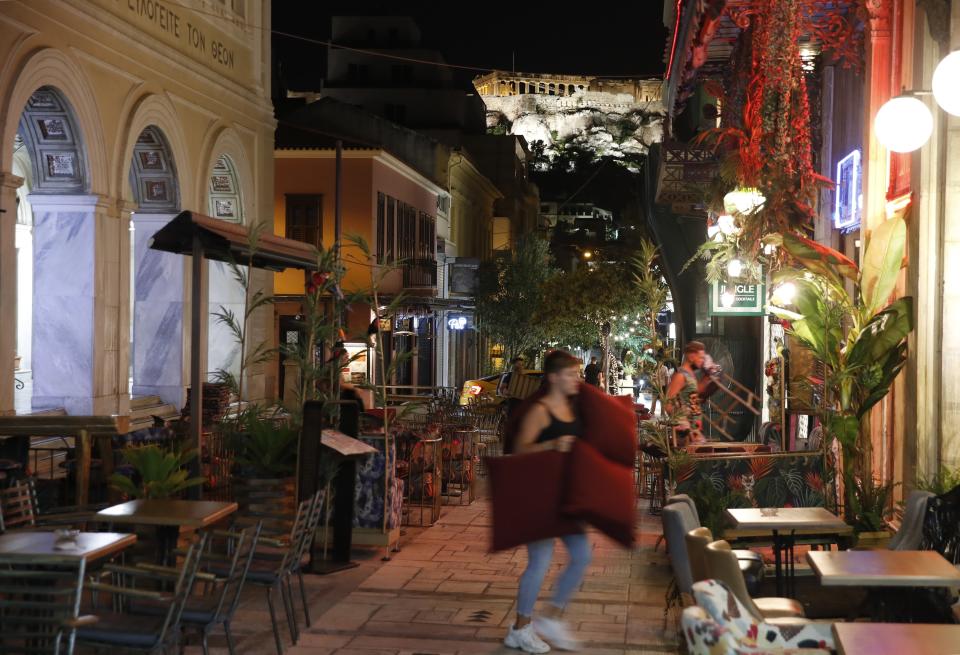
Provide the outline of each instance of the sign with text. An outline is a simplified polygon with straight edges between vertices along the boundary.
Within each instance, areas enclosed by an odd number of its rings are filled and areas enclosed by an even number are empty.
[[[162,0],[95,0],[95,2],[137,28],[222,75],[239,82],[256,82],[251,46],[258,37],[256,32],[244,30],[242,17],[229,15],[230,11],[225,9],[223,18],[214,16],[212,21],[205,13],[210,11],[199,2],[193,2],[195,8],[184,2],[166,2]],[[242,34],[240,40],[213,24],[215,22],[226,25],[231,32]]]
[[[761,283],[735,282],[722,282],[714,281],[709,288],[709,315],[714,316],[765,316],[765,286]]]

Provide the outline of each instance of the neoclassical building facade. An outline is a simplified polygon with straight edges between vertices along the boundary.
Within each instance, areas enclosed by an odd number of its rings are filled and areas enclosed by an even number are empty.
[[[157,395],[178,407],[183,404],[189,357],[190,262],[185,258],[149,250],[150,236],[183,209],[247,224],[272,217],[274,117],[270,98],[270,0],[182,0],[168,4],[158,0],[8,0],[0,5],[0,222],[0,414],[61,408],[72,414],[127,414],[132,394]],[[243,295],[220,264],[204,268],[208,308],[243,308]],[[237,350],[214,320],[201,342],[210,371],[236,366]],[[253,338],[271,338],[272,316],[254,317]],[[251,381],[252,396],[273,385],[268,374],[259,370]],[[271,286],[272,276],[256,274],[255,283]]]

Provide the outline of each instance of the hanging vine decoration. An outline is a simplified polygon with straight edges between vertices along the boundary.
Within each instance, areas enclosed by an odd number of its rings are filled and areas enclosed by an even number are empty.
[[[712,239],[700,248],[698,255],[712,262],[710,273],[715,275],[725,269],[728,259],[738,258],[761,262],[765,260],[762,250],[765,236],[776,233],[801,233],[812,224],[819,190],[833,182],[815,172],[811,153],[811,118],[801,52],[801,44],[816,44],[841,66],[859,68],[862,64],[863,36],[868,14],[863,0],[752,0],[727,6],[727,14],[750,41],[748,61],[750,68],[743,101],[742,121],[728,121],[727,126],[702,133],[694,143],[712,145],[733,173],[729,190],[738,187],[759,189],[767,200],[759,210],[734,215],[738,228],[737,234]],[[723,207],[713,206],[715,212],[722,213]]]

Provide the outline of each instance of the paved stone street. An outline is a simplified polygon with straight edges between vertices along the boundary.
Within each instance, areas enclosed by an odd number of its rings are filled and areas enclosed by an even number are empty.
[[[419,533],[388,563],[374,570],[359,586],[315,619],[313,627],[305,632],[290,655],[384,655],[510,653],[500,645],[507,625],[513,620],[517,582],[526,562],[525,550],[488,554],[490,512],[486,502],[477,502],[470,506],[446,507],[438,524]],[[579,593],[567,611],[566,618],[575,627],[587,653],[617,655],[676,651],[674,639],[662,633],[664,596],[670,573],[663,550],[653,553],[653,545],[660,532],[660,521],[643,511],[639,547],[630,553],[599,535],[594,535],[594,559]],[[544,588],[548,589],[566,558],[558,543],[556,560]]]

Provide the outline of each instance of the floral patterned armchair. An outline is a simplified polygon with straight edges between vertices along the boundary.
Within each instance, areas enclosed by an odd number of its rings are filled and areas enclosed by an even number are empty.
[[[708,650],[714,646],[708,644],[704,636],[712,633],[707,632],[699,637],[709,649],[690,652],[712,655],[727,653],[774,653],[827,652],[835,649],[831,622],[794,618],[764,619],[755,615],[741,603],[724,583],[714,580],[707,580],[693,584],[693,590],[697,606],[702,609],[707,617],[729,634],[740,650]],[[684,622],[684,634],[687,635],[687,626]],[[692,643],[692,636],[687,636],[688,643]],[[697,618],[691,613],[690,620]],[[686,612],[683,618],[687,620]]]
[[[794,648],[786,649],[744,644],[735,637],[733,631],[715,622],[704,609],[698,606],[692,606],[684,609],[681,620],[682,630],[689,655],[830,655],[830,650],[819,648]]]

